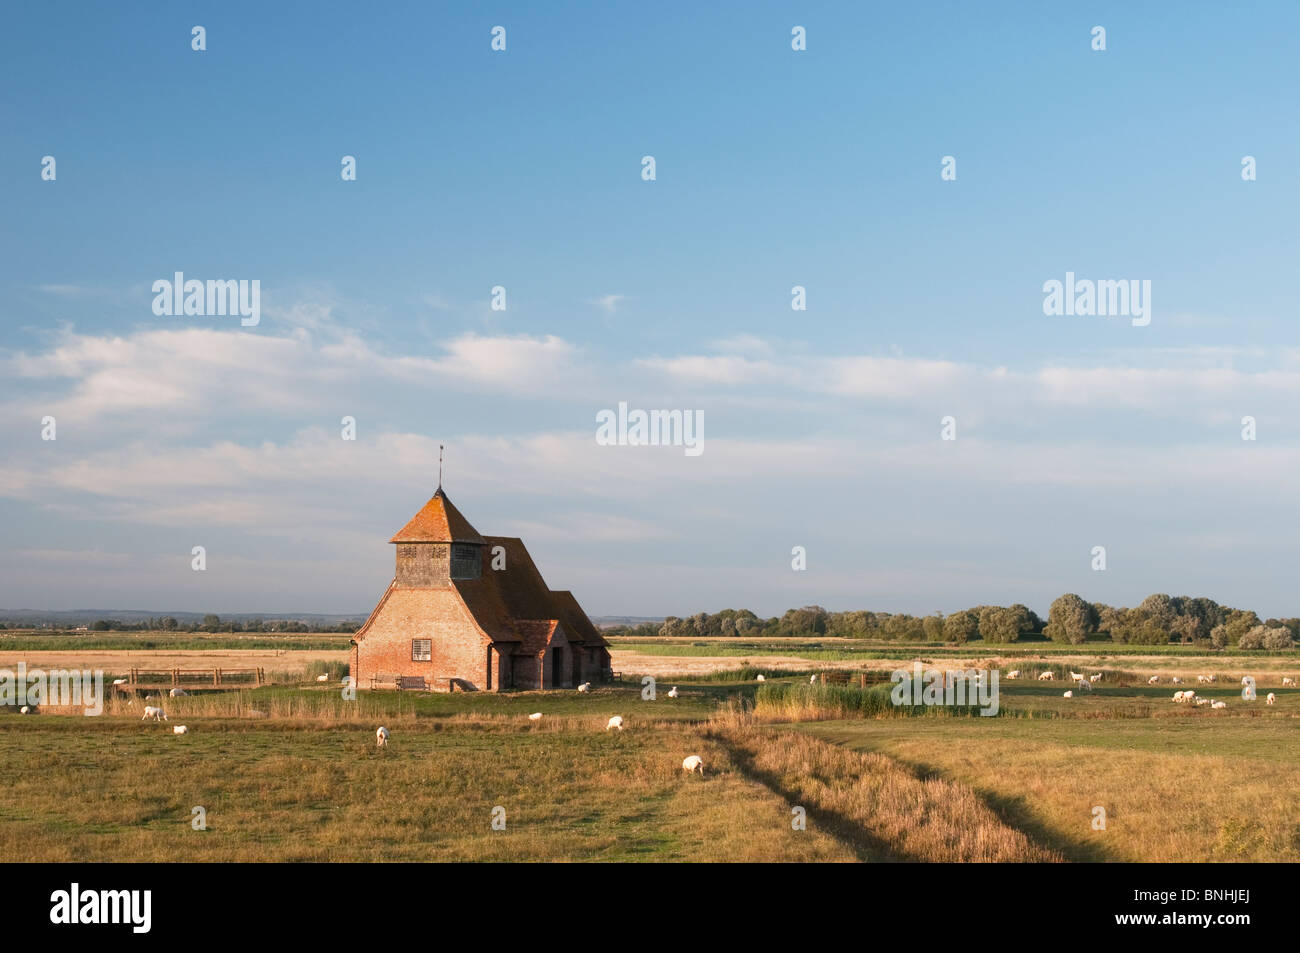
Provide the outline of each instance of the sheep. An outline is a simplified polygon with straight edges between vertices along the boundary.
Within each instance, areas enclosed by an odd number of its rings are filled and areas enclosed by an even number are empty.
[[[1006,679],[1011,680],[1018,679],[1022,673],[1018,670],[1014,670],[1006,674]]]
[[[1189,700],[1188,695],[1192,694],[1181,690],[1174,692],[1172,701],[1177,702],[1183,702]]]
[[[679,695],[677,687],[673,687],[668,693],[668,697],[676,699]]]
[[[115,686],[120,685],[127,684],[128,680],[124,678],[119,678],[113,680],[112,684]]]
[[[1270,706],[1274,705],[1276,701],[1276,697],[1275,693],[1269,692],[1266,697],[1266,704]]]
[[[810,677],[810,684],[815,684],[817,680],[817,674],[813,673]]]
[[[164,710],[160,707],[146,706],[141,720],[143,720],[151,718],[156,721],[163,721],[167,720]]]
[[[1080,681],[1084,676],[1080,674],[1072,671],[1070,673],[1070,679],[1076,682]]]
[[[1177,676],[1173,676],[1170,681],[1174,684],[1182,684],[1183,680]]]
[[[328,674],[321,674],[316,677],[316,682],[327,682],[329,678]]]
[[[1194,698],[1195,705],[1200,706],[1211,704],[1212,700],[1208,698]]]
[[[1153,685],[1157,684],[1160,680],[1159,675],[1152,675],[1148,680],[1148,685]]]
[[[31,711],[30,706],[24,705],[19,710],[20,715],[28,715]]]
[[[591,687],[591,682],[585,682],[577,685],[577,691],[582,693],[586,693],[590,691]]]
[[[684,759],[682,763],[683,770],[689,773],[694,773],[697,769],[702,778],[704,775],[704,764],[702,758],[697,755],[692,755]]]
[[[389,739],[389,732],[387,728],[381,725],[376,731],[377,747],[386,747]]]
[[[1208,682],[1213,683],[1217,683],[1217,674],[1212,674],[1207,676]]]
[[[542,712],[535,712],[528,715],[528,719],[535,722],[540,720],[542,717]]]
[[[1076,684],[1078,689],[1083,691],[1090,692],[1092,689],[1092,684],[1086,679],[1081,678]]]
[[[1285,687],[1290,686],[1295,687],[1297,683],[1295,678],[1284,676],[1282,679],[1282,686]]]
[[[1242,676],[1240,684],[1244,686],[1251,684],[1252,677],[1250,676]]]
[[[1038,680],[1054,680],[1054,673],[1050,671],[1047,671],[1042,673],[1038,676]]]
[[[185,696],[189,695],[185,690],[178,688],[173,688],[169,690],[169,697],[174,698]]]
[[[1089,682],[1094,683],[1102,679],[1102,675],[1099,673],[1093,675],[1089,677]]]
[[[1220,701],[1214,701],[1210,704],[1212,709],[1224,709],[1227,707],[1226,702]]]
[[[1074,696],[1073,691],[1067,691],[1063,693],[1063,697],[1068,698],[1073,698]]]
[[[616,728],[620,731],[622,731],[624,727],[624,721],[622,716],[617,715],[611,717],[608,722],[605,730],[607,731],[612,728]]]
[[[187,734],[188,730],[187,726],[183,725],[174,725],[173,728],[173,733],[176,735],[180,735]]]
[[[1197,675],[1197,682],[1203,684],[1208,683],[1210,680],[1208,676],[1202,675]]]
[[[764,682],[765,680],[765,676],[761,673],[757,675],[756,680],[758,682]]]

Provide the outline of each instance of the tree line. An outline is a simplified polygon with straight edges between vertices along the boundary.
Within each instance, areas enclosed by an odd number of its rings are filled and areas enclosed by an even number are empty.
[[[937,612],[927,616],[867,611],[832,612],[816,605],[787,610],[782,616],[763,619],[751,611],[730,609],[684,617],[668,616],[663,622],[611,627],[607,634],[637,637],[692,637],[699,638],[820,636],[912,642],[947,642],[959,644],[978,639],[988,643],[1010,643],[1035,638],[1075,644],[1100,638],[1133,645],[1193,644],[1208,648],[1237,647],[1247,649],[1279,650],[1292,648],[1300,637],[1300,618],[1261,620],[1254,611],[1223,606],[1209,598],[1153,594],[1131,609],[1090,602],[1071,592],[1053,600],[1046,621],[1022,603],[1009,606],[982,605],[944,615]]]

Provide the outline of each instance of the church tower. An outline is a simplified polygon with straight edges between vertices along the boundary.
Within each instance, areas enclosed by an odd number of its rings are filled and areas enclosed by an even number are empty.
[[[468,580],[481,578],[483,566],[483,550],[487,542],[454,506],[440,486],[434,495],[406,525],[389,540],[396,545],[396,562],[395,579],[397,586],[444,588],[451,587],[451,580]]]

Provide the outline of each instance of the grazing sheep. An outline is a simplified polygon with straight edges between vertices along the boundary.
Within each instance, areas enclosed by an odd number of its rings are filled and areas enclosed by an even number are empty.
[[[608,722],[606,728],[607,731],[612,728],[616,728],[621,731],[624,729],[624,721],[622,716],[615,715],[611,717]]]
[[[542,717],[542,712],[535,712],[528,715],[529,721],[539,721]]]
[[[1082,674],[1071,671],[1070,674],[1070,680],[1077,682],[1083,679],[1084,676]]]
[[[677,698],[679,693],[677,687],[673,687],[668,693],[668,697],[673,698]]]
[[[1160,680],[1159,675],[1152,675],[1148,680],[1148,684],[1153,685],[1157,684]]]
[[[1210,683],[1217,683],[1217,674],[1212,674],[1207,677]]]
[[[143,720],[151,718],[156,721],[163,721],[167,720],[164,710],[160,707],[146,706],[141,720]]]
[[[1223,709],[1227,707],[1226,702],[1220,701],[1214,701],[1210,704],[1212,709]]]
[[[1005,676],[1008,680],[1018,679],[1022,673],[1018,670],[1013,670]]]
[[[29,714],[31,710],[29,706],[25,705],[18,710],[21,715],[25,715]]]
[[[1211,704],[1212,699],[1206,698],[1195,698],[1195,705],[1200,706]]]
[[[185,696],[189,695],[185,690],[178,688],[173,688],[169,690],[169,697],[174,698]]]
[[[1276,697],[1275,693],[1269,692],[1266,697],[1266,704],[1271,706],[1274,705],[1276,701]]]
[[[1289,686],[1294,687],[1296,686],[1296,679],[1289,677],[1284,676],[1282,679],[1282,686],[1285,687]]]
[[[1089,677],[1089,682],[1094,683],[1102,679],[1102,675],[1099,673],[1093,675]]]
[[[1074,696],[1073,691],[1067,691],[1063,693],[1063,697],[1068,698],[1073,698]]]
[[[810,684],[815,684],[817,680],[817,674],[813,673],[810,677]]]
[[[585,682],[577,685],[577,691],[582,693],[586,693],[590,691],[591,686],[591,682]]]
[[[682,763],[683,770],[689,773],[699,772],[702,778],[704,775],[704,764],[702,758],[697,755],[692,755],[684,759]]]
[[[128,680],[124,678],[119,678],[113,680],[112,684],[115,686],[125,684],[127,684]]]
[[[1042,673],[1038,676],[1038,680],[1054,680],[1054,673],[1050,671],[1047,671]]]
[[[1207,676],[1203,675],[1197,675],[1197,682],[1202,684],[1210,682],[1210,680]]]
[[[1193,692],[1180,690],[1175,692],[1172,700],[1175,702],[1182,702],[1189,701],[1194,694]]]
[[[1251,684],[1251,676],[1242,676],[1240,684],[1244,686]]]
[[[765,676],[761,673],[757,675],[756,680],[758,682],[764,682],[765,680]]]
[[[389,730],[385,727],[381,726],[376,730],[377,746],[380,747],[386,747],[389,739]]]
[[[1083,691],[1090,692],[1092,689],[1092,684],[1086,679],[1081,679],[1076,683],[1078,689]]]
[[[1173,676],[1170,681],[1174,684],[1182,684],[1183,680],[1177,676]]]
[[[316,682],[327,682],[329,677],[328,674],[321,674],[316,677]]]
[[[183,725],[174,725],[173,728],[173,733],[176,735],[180,735],[187,734],[188,730],[187,726]]]

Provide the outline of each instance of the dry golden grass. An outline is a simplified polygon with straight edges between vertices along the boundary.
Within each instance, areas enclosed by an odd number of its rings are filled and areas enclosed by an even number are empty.
[[[730,749],[732,759],[747,773],[781,795],[790,804],[806,808],[809,830],[823,828],[855,846],[860,859],[938,862],[1029,862],[1060,861],[1060,856],[1031,842],[1025,834],[1005,824],[970,790],[951,781],[936,778],[922,779],[888,757],[853,751],[809,737],[745,724],[731,716],[715,721],[714,736]]]
[[[904,725],[878,721],[821,724],[802,729],[857,750],[879,752],[902,761],[921,773],[938,775],[974,790],[1006,820],[1073,860],[1163,861],[1300,860],[1300,764],[1297,729],[1292,719],[1188,719],[1180,723],[1157,719],[1099,724],[1069,720],[1011,720],[937,723],[911,720]],[[1106,830],[1092,830],[1093,807],[1106,808]]]

